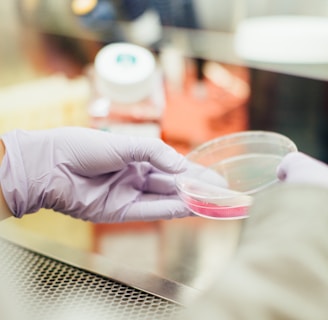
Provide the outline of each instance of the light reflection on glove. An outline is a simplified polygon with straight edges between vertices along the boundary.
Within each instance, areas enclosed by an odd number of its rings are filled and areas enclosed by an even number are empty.
[[[185,217],[192,214],[185,207],[177,195],[174,180],[174,174],[184,171],[188,165],[185,158],[159,139],[125,136],[91,129],[75,127],[69,127],[38,131],[25,131],[17,130],[9,132],[2,136],[6,149],[0,170],[0,181],[6,201],[15,217],[21,217],[26,213],[32,213],[37,211],[41,208],[47,208],[67,214],[73,217],[100,223],[132,221],[145,221]]]
[[[293,152],[286,155],[283,159],[279,165],[277,169],[277,176],[279,180],[284,182],[291,183],[298,183],[318,185],[328,187],[328,165],[303,153],[299,152]]]

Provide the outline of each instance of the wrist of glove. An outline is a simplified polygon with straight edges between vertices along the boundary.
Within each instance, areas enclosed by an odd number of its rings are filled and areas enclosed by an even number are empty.
[[[133,137],[113,134],[92,129],[73,127],[36,131],[27,131],[17,130],[9,132],[2,136],[6,151],[0,169],[0,181],[4,196],[9,207],[14,216],[21,217],[25,214],[35,212],[42,208],[52,209],[81,219],[96,222],[122,222],[127,221],[167,219],[184,217],[191,215],[177,196],[174,180],[174,175],[185,170],[187,165],[185,158],[159,139]]]
[[[282,160],[277,169],[277,176],[280,181],[288,183],[299,184],[308,184],[320,186],[328,187],[328,165],[303,153],[299,152],[293,152],[286,155]]]

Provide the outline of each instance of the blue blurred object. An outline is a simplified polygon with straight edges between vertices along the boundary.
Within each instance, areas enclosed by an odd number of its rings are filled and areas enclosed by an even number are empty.
[[[194,29],[199,28],[199,25],[192,0],[121,0],[121,7],[124,13],[126,19],[130,20],[134,20],[141,16],[146,10],[151,9],[155,10],[158,14],[162,25],[165,26],[173,26],[186,28],[190,28]]]
[[[187,28],[195,29],[199,28],[199,25],[192,0],[151,0],[151,4],[154,9],[158,12],[162,25],[167,26],[171,26]]]
[[[94,31],[107,31],[112,28],[114,28],[114,23],[117,18],[117,14],[116,10],[111,1],[105,0],[98,0],[96,5],[93,10],[92,10],[86,14],[78,16],[80,21],[81,21],[83,26],[88,29]]]
[[[127,38],[124,30],[120,29],[119,21],[134,21],[142,17],[144,13],[150,10],[157,13],[161,26],[178,27],[189,29],[199,29],[200,25],[195,10],[194,4],[192,0],[98,0],[96,6],[86,14],[76,16],[81,22],[83,27],[99,36],[105,42],[109,43],[115,41],[126,41]],[[191,38],[189,39],[191,47],[198,47],[198,43],[194,44],[194,40]],[[157,47],[159,43],[152,43],[153,50]],[[162,38],[159,42],[166,42]]]
[[[99,40],[105,44],[117,41],[124,41],[125,37],[118,23],[120,17],[117,8],[111,0],[98,0],[96,6],[89,12],[83,15],[76,15],[83,28],[93,33],[98,36]]]
[[[151,3],[150,0],[122,0],[120,6],[122,9],[124,16],[125,19],[130,20],[128,21],[134,20],[141,16],[145,11],[151,7]]]

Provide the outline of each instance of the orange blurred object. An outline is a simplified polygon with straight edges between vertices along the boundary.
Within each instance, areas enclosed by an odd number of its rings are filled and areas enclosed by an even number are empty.
[[[184,81],[181,90],[176,90],[174,87],[166,86],[167,105],[162,120],[162,139],[183,154],[187,153],[200,144],[222,135],[248,129],[248,116],[247,105],[250,89],[249,91],[248,74],[247,69],[237,66],[223,66],[215,62],[205,62],[203,70],[204,76],[202,80],[197,79],[195,67],[192,60],[187,62]]]

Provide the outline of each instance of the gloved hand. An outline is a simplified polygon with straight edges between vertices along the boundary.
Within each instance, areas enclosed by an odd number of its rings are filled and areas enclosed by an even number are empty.
[[[75,127],[68,127],[47,130],[33,131],[14,130],[1,136],[7,149],[0,168],[0,181],[5,199],[14,216],[21,217],[25,214],[35,212],[42,208],[52,209],[69,215],[73,217],[100,223],[179,218],[191,215],[177,196],[174,180],[174,174],[184,171],[187,167],[187,163],[184,157],[165,144],[160,139],[125,136],[91,129]]]
[[[305,154],[300,152],[293,152],[286,155],[283,159],[279,165],[277,169],[277,176],[279,180],[284,182],[291,183],[303,183],[323,186],[328,187],[328,165]]]

